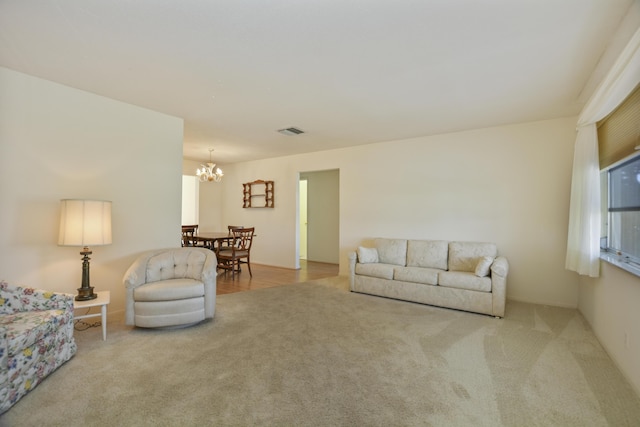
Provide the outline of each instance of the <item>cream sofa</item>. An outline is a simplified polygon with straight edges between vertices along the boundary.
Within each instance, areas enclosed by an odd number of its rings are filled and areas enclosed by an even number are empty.
[[[359,247],[357,251],[349,254],[350,268],[350,291],[474,312],[499,317],[504,317],[505,308],[507,277],[509,266],[506,258],[498,255],[497,246],[492,243],[470,242],[451,242],[439,240],[417,240],[378,238],[374,240],[374,247]]]

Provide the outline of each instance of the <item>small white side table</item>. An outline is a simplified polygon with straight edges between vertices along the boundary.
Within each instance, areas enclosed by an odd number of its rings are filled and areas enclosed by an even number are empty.
[[[103,340],[106,340],[107,324],[107,306],[110,302],[110,291],[101,291],[95,293],[98,295],[95,299],[84,301],[78,301],[74,300],[74,312],[79,309],[86,308],[97,307],[101,307],[101,312],[77,316],[74,314],[74,320],[101,316],[102,331],[103,335]]]

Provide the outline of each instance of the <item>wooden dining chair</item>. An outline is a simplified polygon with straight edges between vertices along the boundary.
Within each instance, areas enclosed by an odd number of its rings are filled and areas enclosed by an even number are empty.
[[[182,247],[193,246],[198,246],[197,242],[194,239],[194,235],[196,235],[198,230],[198,225],[182,225]]]
[[[181,245],[182,247],[191,246],[191,242],[193,241],[193,235],[196,233],[198,225],[182,225],[181,229],[182,235],[182,240]]]
[[[233,245],[232,241],[234,240],[230,239],[224,241],[219,244],[218,251],[223,251],[230,250]],[[228,230],[228,234],[231,238],[232,234],[232,230],[235,229],[241,229],[245,226],[229,225],[227,226]]]
[[[218,254],[218,266],[228,271],[230,269],[232,272],[232,279],[234,279],[236,271],[240,272],[240,263],[246,263],[251,277],[252,275],[250,264],[250,252],[254,235],[255,227],[250,228],[233,228],[231,231],[233,237],[231,247],[227,249],[221,249]]]

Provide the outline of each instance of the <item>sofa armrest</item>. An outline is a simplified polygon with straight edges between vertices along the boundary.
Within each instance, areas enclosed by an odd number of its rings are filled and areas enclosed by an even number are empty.
[[[123,280],[124,287],[128,290],[132,290],[145,283],[146,281],[146,268],[149,258],[155,254],[155,251],[149,251],[141,255],[135,260],[127,270],[124,275]]]
[[[26,311],[61,310],[68,310],[73,311],[73,306],[74,296],[70,294],[54,292],[45,290],[10,285],[3,280],[0,284],[0,313],[8,314]]]
[[[0,402],[6,402],[8,398],[9,391],[9,378],[8,353],[8,348],[7,331],[5,327],[0,327]]]
[[[209,253],[204,264],[202,274],[202,281],[205,287],[205,318],[214,318],[217,289],[217,267],[218,261],[215,252],[208,249],[205,249],[211,253]]]
[[[355,278],[355,268],[357,261],[357,256],[356,252],[351,252],[348,254],[349,260],[349,268],[350,286],[350,290],[353,291]]]
[[[506,298],[507,277],[509,269],[509,265],[507,260],[505,257],[499,256],[494,261],[491,267],[492,291],[493,315],[499,317],[504,317]]]
[[[135,289],[146,282],[146,267],[148,260],[158,251],[152,250],[139,255],[127,270],[124,275],[123,282],[125,289],[125,324],[130,325],[134,325],[134,304],[133,293]]]
[[[509,266],[508,262],[506,258],[502,256],[497,256],[491,266],[492,277],[496,275],[498,276],[505,277],[507,276],[509,270]]]
[[[8,380],[8,347],[7,330],[5,326],[0,326],[0,388],[3,387]]]

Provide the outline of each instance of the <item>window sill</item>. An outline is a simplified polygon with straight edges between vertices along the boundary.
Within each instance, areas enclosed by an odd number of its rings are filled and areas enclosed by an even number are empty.
[[[630,262],[622,257],[608,252],[600,252],[600,259],[611,264],[616,266],[630,273],[640,277],[640,265]]]

